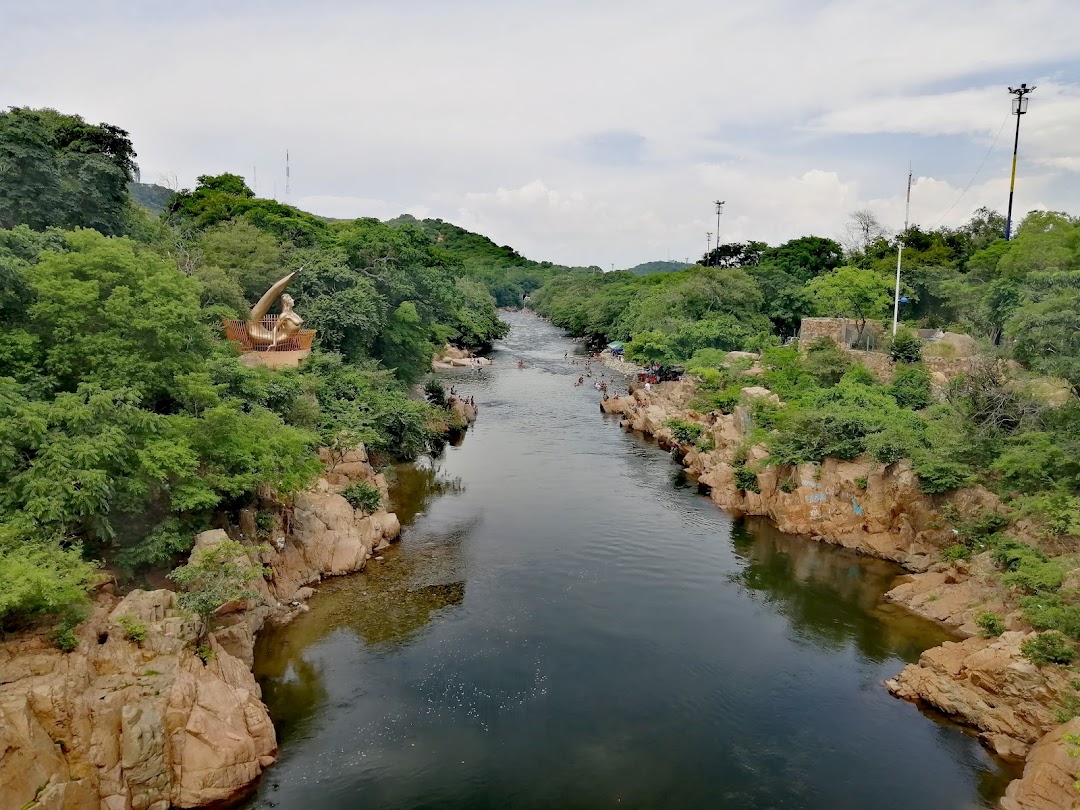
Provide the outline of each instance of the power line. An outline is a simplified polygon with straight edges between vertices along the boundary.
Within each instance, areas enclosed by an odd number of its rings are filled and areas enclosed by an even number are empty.
[[[936,220],[929,230],[935,229],[940,223],[955,207],[965,195],[977,178],[994,149],[1004,128],[1011,114],[1009,112],[1003,119],[1000,128],[982,161],[973,175],[961,193],[943,214]]]

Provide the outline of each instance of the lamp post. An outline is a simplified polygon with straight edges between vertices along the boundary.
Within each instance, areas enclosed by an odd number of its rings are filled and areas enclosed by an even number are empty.
[[[1029,87],[1024,83],[1018,88],[1008,87],[1009,92],[1015,96],[1012,102],[1012,114],[1017,116],[1014,144],[1009,197],[1005,235],[1007,242],[1011,237],[1012,214],[1017,161],[1018,143],[1020,124],[1020,117],[1027,112],[1028,106],[1027,94],[1031,93],[1036,87]]]
[[[716,207],[717,219],[716,241],[717,245],[717,254],[715,263],[718,267],[720,258],[719,253],[719,241],[720,217],[722,213],[722,209],[725,202],[717,199],[714,203]]]
[[[707,249],[705,258],[706,258],[705,266],[708,266],[709,264],[711,250],[712,238],[712,232],[707,232]]]

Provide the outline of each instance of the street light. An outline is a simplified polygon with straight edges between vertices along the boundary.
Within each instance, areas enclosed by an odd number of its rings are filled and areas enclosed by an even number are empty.
[[[1018,143],[1020,124],[1020,117],[1027,112],[1029,100],[1025,97],[1036,88],[1029,87],[1024,83],[1018,88],[1008,87],[1009,92],[1015,96],[1012,102],[1012,114],[1017,117],[1014,146],[1007,217],[1005,233],[1005,239],[1010,241],[1011,233],[1012,213],[1017,161]]]
[[[708,266],[711,251],[712,237],[712,232],[707,232],[707,242],[706,261],[705,266]]]
[[[720,219],[725,201],[716,200],[714,203],[716,207],[717,219],[717,228],[716,232],[717,244],[717,249],[716,264],[718,267],[720,258],[719,253],[719,241]]]

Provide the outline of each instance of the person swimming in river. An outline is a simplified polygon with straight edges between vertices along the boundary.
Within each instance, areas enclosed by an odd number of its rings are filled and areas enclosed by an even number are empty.
[[[519,359],[518,364],[518,368],[521,369],[525,368],[525,364],[523,360]]]

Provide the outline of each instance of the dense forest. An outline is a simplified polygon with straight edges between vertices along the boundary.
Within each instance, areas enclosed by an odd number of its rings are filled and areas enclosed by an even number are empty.
[[[53,111],[13,108],[0,118],[0,631],[42,616],[68,626],[79,620],[88,589],[100,579],[102,566],[114,575],[174,566],[192,545],[194,533],[235,517],[235,510],[253,504],[260,493],[284,498],[308,485],[319,472],[318,447],[347,448],[361,442],[385,458],[416,456],[436,440],[447,416],[409,392],[444,343],[480,348],[506,333],[487,287],[417,224],[364,219],[334,223],[253,194],[238,175],[202,176],[196,188],[157,202],[158,215],[130,199],[136,154],[125,130]],[[274,372],[241,364],[237,350],[223,339],[222,319],[243,317],[272,282],[302,267],[290,289],[306,326],[318,330],[316,350],[300,369]]]
[[[941,515],[956,527],[958,542],[944,553],[949,560],[991,550],[1005,584],[1019,593],[1026,618],[1035,628],[1059,630],[1080,641],[1080,593],[1067,580],[1080,549],[1080,221],[1058,212],[1030,212],[1010,242],[1003,240],[1004,218],[983,208],[962,228],[925,231],[916,226],[890,238],[868,212],[855,212],[848,245],[811,235],[773,247],[755,242],[720,246],[689,270],[655,275],[567,273],[553,278],[530,297],[535,310],[597,347],[615,339],[626,341],[625,355],[639,362],[683,365],[697,381],[696,410],[732,412],[745,385],[762,384],[781,397],[782,406],[759,400],[752,405],[753,432],[747,443],[767,446],[771,456],[755,463],[743,458],[734,475],[742,489],[755,489],[759,470],[772,463],[791,477],[797,464],[863,457],[886,467],[907,458],[926,493],[941,494],[979,482],[999,494],[1009,514],[959,514],[944,500]],[[863,327],[879,321],[888,335],[891,323],[898,240],[904,240],[902,330],[882,347],[895,361],[893,378],[884,384],[853,356],[825,337],[801,347],[791,340],[804,316],[845,316]],[[909,327],[945,329],[970,334],[980,346],[966,373],[935,384],[923,358],[931,350]],[[751,359],[728,360],[733,349],[759,352],[762,375],[752,384],[745,378]],[[669,425],[679,439],[693,444],[704,435],[700,426],[681,422]]]

